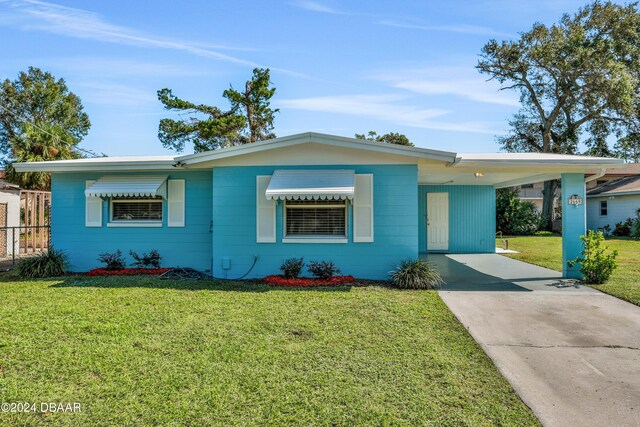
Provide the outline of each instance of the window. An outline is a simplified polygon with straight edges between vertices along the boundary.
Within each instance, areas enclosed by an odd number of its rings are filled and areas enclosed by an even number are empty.
[[[158,223],[162,223],[162,197],[152,199],[146,198],[111,198],[111,222],[142,222],[149,223],[153,222]]]
[[[345,238],[347,229],[347,207],[346,200],[293,200],[285,202],[285,237],[340,237]]]
[[[607,216],[608,212],[608,205],[607,201],[601,201],[600,204],[600,216]]]
[[[524,184],[520,186],[522,187],[520,188],[525,189],[532,189],[534,188],[534,184]]]

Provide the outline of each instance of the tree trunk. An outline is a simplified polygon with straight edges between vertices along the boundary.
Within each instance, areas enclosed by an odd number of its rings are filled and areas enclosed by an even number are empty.
[[[542,218],[540,228],[544,231],[552,231],[553,224],[553,220],[554,200],[557,187],[558,189],[558,184],[557,180],[544,181],[543,197]]]

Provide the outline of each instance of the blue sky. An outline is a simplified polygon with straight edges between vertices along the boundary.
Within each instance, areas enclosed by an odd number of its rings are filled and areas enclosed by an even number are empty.
[[[518,109],[518,97],[515,93],[498,92],[496,84],[488,81],[474,69],[481,48],[490,38],[509,39],[530,28],[534,22],[553,23],[565,12],[573,12],[585,2],[556,0],[518,1],[339,1],[319,0],[263,1],[65,1],[57,2],[0,0],[0,42],[3,58],[0,62],[0,79],[14,78],[29,66],[40,67],[64,78],[71,90],[80,96],[91,120],[92,130],[80,146],[110,155],[168,154],[156,137],[159,119],[170,116],[156,99],[156,91],[167,86],[180,98],[227,108],[221,93],[231,84],[239,88],[250,76],[254,66],[270,67],[277,91],[272,104],[281,110],[275,119],[275,133],[281,136],[310,130],[346,136],[370,131],[405,133],[417,146],[462,152],[498,151],[494,136],[505,132],[507,119]]]

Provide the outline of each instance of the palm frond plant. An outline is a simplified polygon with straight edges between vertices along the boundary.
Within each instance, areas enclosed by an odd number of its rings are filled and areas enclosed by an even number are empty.
[[[403,289],[433,289],[438,288],[445,283],[437,269],[433,264],[417,259],[408,259],[401,262],[390,274],[392,283],[395,287]]]
[[[66,255],[61,250],[60,252],[52,248],[46,252],[24,259],[17,264],[16,269],[16,273],[19,277],[26,278],[32,278],[55,277],[65,274],[67,269],[68,264]]]

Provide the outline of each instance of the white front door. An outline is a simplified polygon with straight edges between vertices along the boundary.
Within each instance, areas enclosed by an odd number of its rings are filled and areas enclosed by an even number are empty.
[[[449,249],[449,194],[445,192],[439,193],[427,193],[427,251],[445,251]]]

